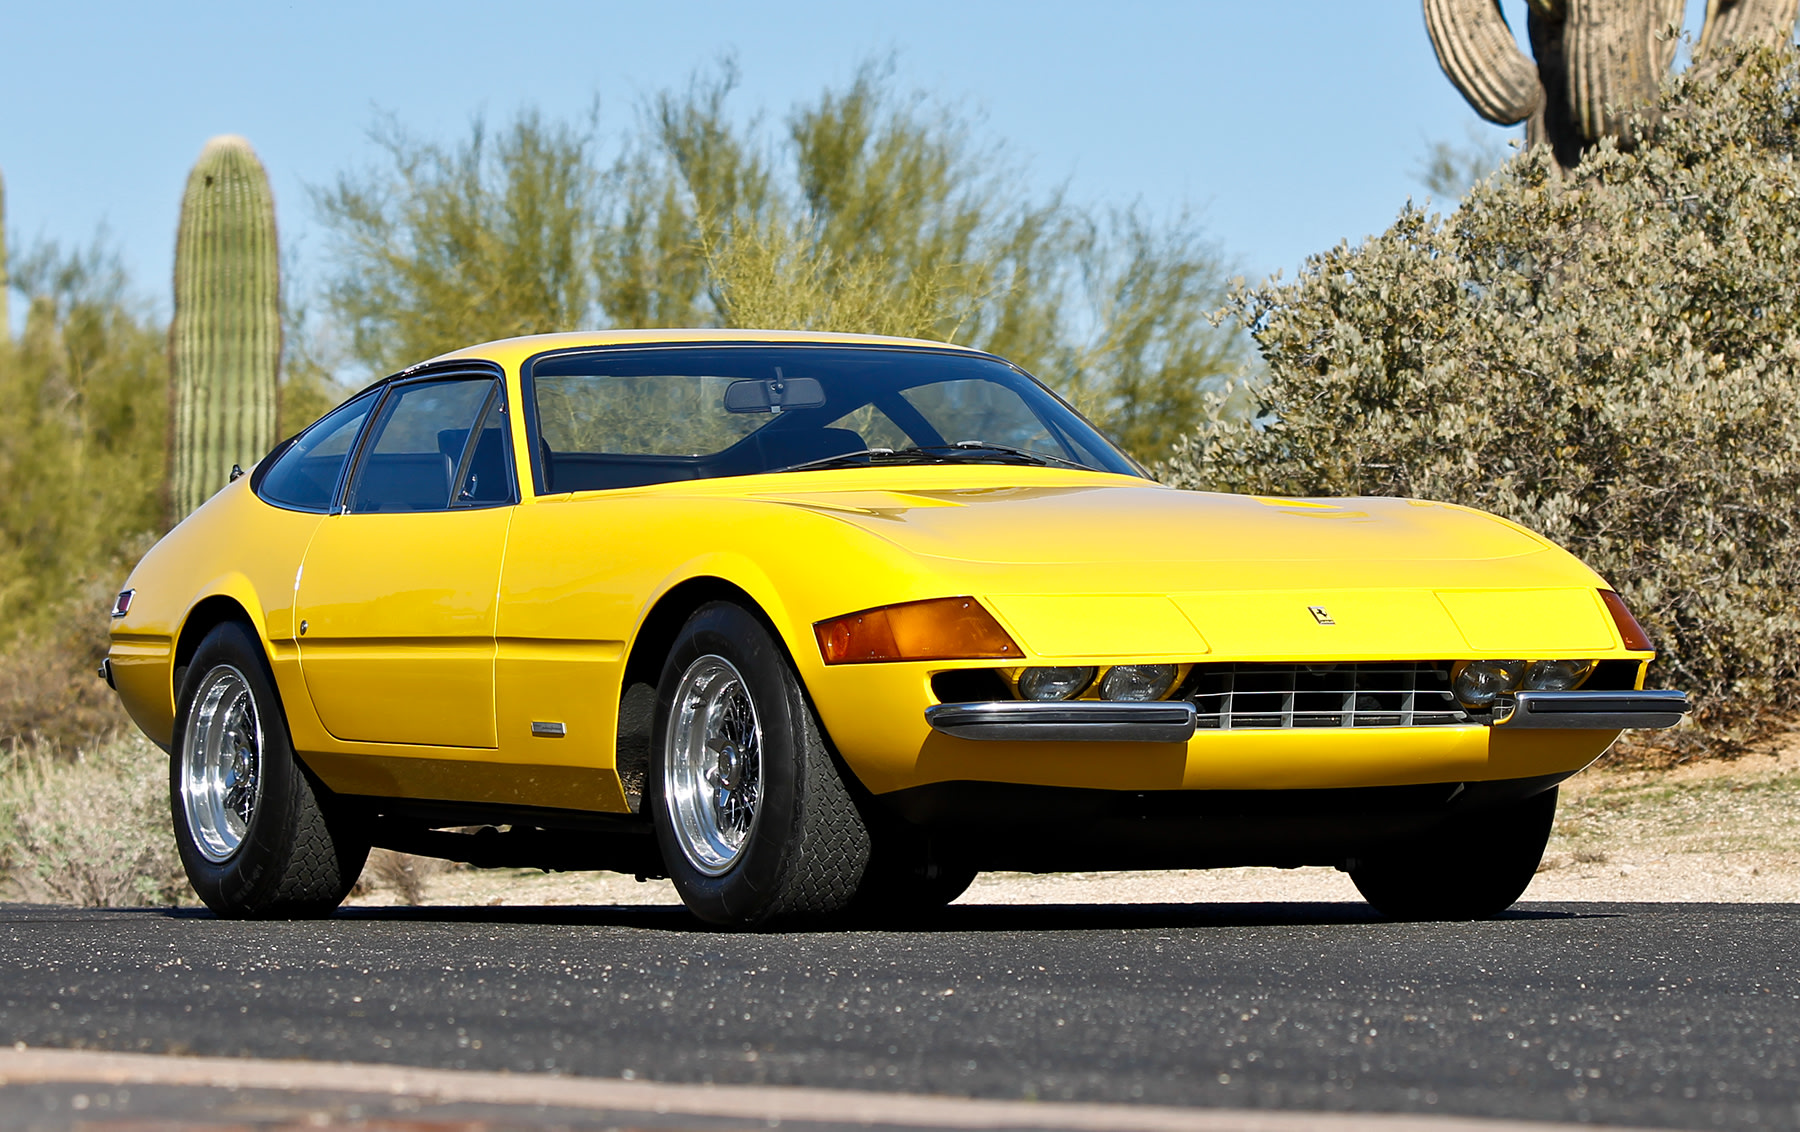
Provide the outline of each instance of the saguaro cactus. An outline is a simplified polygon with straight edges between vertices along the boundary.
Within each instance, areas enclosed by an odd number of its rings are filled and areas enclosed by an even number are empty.
[[[1426,24],[1441,67],[1480,116],[1503,126],[1527,121],[1528,143],[1549,143],[1560,165],[1572,169],[1587,149],[1608,135],[1627,145],[1635,143],[1640,128],[1632,112],[1651,101],[1673,61],[1685,0],[1528,0],[1528,35],[1535,60],[1521,52],[1496,0],[1423,0]],[[1800,11],[1800,0],[1708,0],[1705,22],[1696,51],[1700,57],[1730,44],[1787,42]]]
[[[277,244],[273,200],[266,173],[250,144],[239,136],[221,136],[208,141],[190,174],[183,199],[174,269],[174,316],[169,333],[172,382],[171,505],[177,521],[227,483],[234,463],[247,468],[267,451],[275,439],[281,335]]]

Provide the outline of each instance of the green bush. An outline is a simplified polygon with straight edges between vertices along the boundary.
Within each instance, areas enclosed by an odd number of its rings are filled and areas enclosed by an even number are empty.
[[[29,301],[25,333],[19,342],[0,334],[0,743],[43,739],[66,748],[93,741],[126,722],[113,697],[92,673],[106,646],[106,608],[131,565],[163,528],[167,458],[168,385],[164,328],[129,297],[123,273],[99,247],[71,254],[47,244],[12,262],[12,283]]]
[[[1268,368],[1255,421],[1219,417],[1184,438],[1161,469],[1178,486],[1283,494],[1422,496],[1464,503],[1506,515],[1566,545],[1618,587],[1663,651],[1655,683],[1690,689],[1713,736],[1745,736],[1759,721],[1800,708],[1798,583],[1800,579],[1800,384],[1800,54],[1772,48],[1710,73],[1684,73],[1663,86],[1654,141],[1626,155],[1606,144],[1565,175],[1542,149],[1521,155],[1473,190],[1451,216],[1427,216],[1409,205],[1385,233],[1311,258],[1297,279],[1240,290],[1232,306],[1257,343]]]

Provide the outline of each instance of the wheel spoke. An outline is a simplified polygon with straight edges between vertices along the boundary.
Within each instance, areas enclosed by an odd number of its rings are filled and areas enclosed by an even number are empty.
[[[674,700],[680,706],[670,724],[664,766],[664,791],[675,832],[683,853],[694,866],[709,875],[721,875],[734,864],[754,829],[758,808],[761,767],[761,727],[747,685],[739,671],[725,658],[710,654],[694,662],[684,674]]]
[[[180,751],[182,803],[195,846],[207,860],[220,864],[235,855],[252,823],[261,795],[263,736],[250,687],[242,672],[230,665],[218,665],[201,680],[190,709]]]

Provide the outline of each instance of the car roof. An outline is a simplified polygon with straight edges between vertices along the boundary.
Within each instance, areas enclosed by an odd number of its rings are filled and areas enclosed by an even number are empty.
[[[420,366],[456,361],[488,361],[514,371],[528,358],[548,351],[594,347],[635,345],[648,346],[710,343],[819,344],[922,347],[981,353],[968,347],[931,340],[874,335],[829,332],[740,329],[693,329],[670,329],[582,331],[516,337],[474,345],[434,357]]]

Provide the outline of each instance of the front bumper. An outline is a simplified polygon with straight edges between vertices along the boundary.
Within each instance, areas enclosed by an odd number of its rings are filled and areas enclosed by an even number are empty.
[[[1492,724],[1497,728],[1572,729],[1614,730],[1619,729],[1660,729],[1676,726],[1691,708],[1685,693],[1671,690],[1645,691],[1520,692],[1510,707],[1497,707]]]
[[[1040,702],[994,701],[934,705],[925,710],[925,720],[935,732],[969,740],[1185,743],[1194,736],[1198,715],[1194,704],[1182,700],[1141,703],[1079,701]],[[1662,729],[1677,725],[1690,707],[1685,692],[1659,691],[1521,692],[1509,703],[1497,706],[1492,723],[1493,728],[1580,730]]]
[[[956,738],[995,741],[1019,740],[1184,743],[1196,732],[1197,709],[1191,702],[1175,701],[1144,703],[1114,702],[1065,702],[994,701],[935,705],[926,709],[925,718],[933,730]]]

